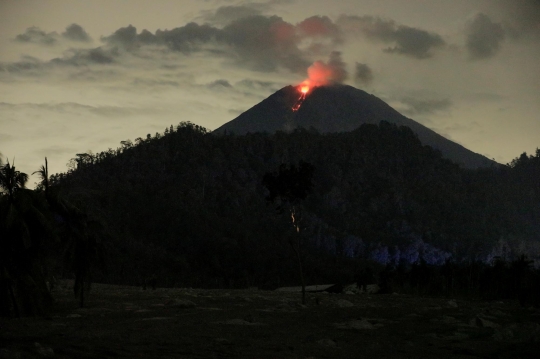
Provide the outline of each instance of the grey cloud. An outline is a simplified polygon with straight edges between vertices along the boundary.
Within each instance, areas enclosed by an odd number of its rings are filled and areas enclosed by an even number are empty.
[[[51,62],[52,64],[61,65],[68,65],[79,66],[93,64],[110,64],[114,62],[115,58],[119,56],[119,52],[117,48],[108,48],[99,47],[92,49],[73,49],[68,52],[64,57],[52,59]]]
[[[224,25],[242,18],[262,14],[261,4],[252,4],[240,5],[232,5],[219,7],[216,11],[209,14],[205,16],[205,19],[211,23],[219,24]]]
[[[465,95],[465,100],[473,101],[488,102],[499,102],[504,101],[505,97],[495,93],[485,92],[473,92],[475,93],[470,93]]]
[[[180,83],[177,81],[166,80],[144,79],[136,78],[132,83],[137,86],[150,87],[179,87]]]
[[[83,113],[90,113],[98,116],[107,117],[123,117],[132,116],[133,114],[148,113],[155,113],[155,110],[145,110],[133,107],[105,106],[92,106],[73,102],[53,103],[22,103],[18,104],[2,103],[0,101],[0,108],[19,109],[36,109],[42,111],[46,110],[62,114],[74,114],[79,115]]]
[[[360,33],[373,40],[388,42],[394,41],[394,35],[396,27],[396,23],[392,20],[375,17],[367,15],[365,16],[347,15],[343,15],[338,18],[337,23],[345,33],[355,34]]]
[[[269,90],[275,92],[279,87],[279,85],[273,82],[263,81],[249,79],[245,79],[235,83],[235,87],[239,87],[244,88],[248,90],[260,90],[267,91]]]
[[[188,53],[199,50],[202,44],[210,42],[214,40],[218,37],[220,30],[214,27],[207,25],[199,25],[193,22],[181,27],[170,30],[157,30],[155,35],[157,41],[163,43],[172,50]]]
[[[441,47],[445,45],[445,41],[439,35],[419,29],[406,26],[399,26],[394,33],[394,39],[397,45],[395,46],[384,50],[391,53],[397,53],[411,56],[420,59],[427,58],[432,56],[431,49]]]
[[[89,42],[92,40],[90,36],[88,34],[80,25],[73,23],[66,28],[65,32],[62,33],[62,36],[70,40],[74,41],[85,42]]]
[[[117,30],[111,35],[107,37],[102,37],[101,40],[109,44],[126,46],[127,47],[133,45],[137,40],[137,31],[135,27],[130,24],[126,27],[121,28]]]
[[[505,30],[515,38],[521,37],[523,35],[531,35],[540,36],[540,0],[493,0],[493,5],[490,1],[490,8],[494,6],[498,7],[502,10],[501,14],[504,20]]]
[[[77,151],[74,147],[65,146],[53,145],[47,147],[41,148],[34,151],[34,153],[40,154],[44,154],[47,156],[55,155],[54,156],[69,154],[73,154]]]
[[[26,29],[25,33],[17,35],[14,40],[18,42],[25,43],[31,43],[47,45],[54,45],[57,41],[58,36],[56,32],[47,33],[39,28],[34,26]]]
[[[142,30],[142,31],[137,37],[140,42],[144,44],[149,44],[156,43],[156,36],[149,31],[145,29]]]
[[[440,35],[422,29],[401,25],[397,25],[394,21],[370,16],[353,16],[343,15],[336,21],[344,33],[361,34],[372,40],[387,43],[392,43],[396,44],[383,50],[386,52],[395,53],[410,56],[419,59],[423,59],[431,57],[434,49],[445,47],[446,43]]]
[[[331,80],[335,83],[341,83],[348,78],[348,73],[346,69],[346,64],[342,60],[341,56],[341,52],[333,51],[330,55],[329,60],[327,64],[332,70],[333,75]]]
[[[211,88],[232,88],[232,86],[228,81],[223,79],[219,79],[208,84],[207,86]]]
[[[332,39],[336,43],[342,42],[342,34],[340,29],[332,20],[325,16],[314,16],[307,18],[296,25],[301,37],[327,37]]]
[[[157,30],[155,35],[145,30],[138,35],[135,27],[130,26],[119,29],[109,36],[101,38],[109,45],[121,46],[129,51],[138,48],[144,44],[159,44],[165,46],[171,50],[188,54],[202,50],[211,52],[216,56],[231,58],[238,64],[259,71],[273,71],[279,67],[286,68],[294,72],[304,72],[311,62],[307,60],[307,54],[298,48],[299,42],[304,38],[316,38],[323,37],[330,38],[335,43],[339,37],[339,31],[327,17],[314,17],[307,19],[297,26],[287,23],[277,16],[252,15],[235,20],[225,26],[221,29],[210,25],[201,25],[192,22],[184,26],[168,30]]]
[[[501,24],[492,22],[488,16],[482,13],[476,15],[473,21],[469,23],[467,30],[466,47],[468,51],[470,58],[474,60],[485,59],[493,57],[499,51],[501,43],[505,37],[505,33]]]
[[[5,72],[12,73],[31,72],[34,70],[38,70],[43,66],[43,62],[36,58],[29,56],[22,56],[21,61],[9,63],[0,63],[0,71]]]
[[[431,114],[440,111],[444,111],[450,109],[453,105],[451,99],[433,99],[425,100],[409,97],[401,99],[401,102],[408,106],[408,110],[403,111],[410,115]]]
[[[243,113],[244,111],[245,113],[245,109],[229,109],[227,112],[230,114],[237,116]]]
[[[296,30],[294,26],[284,21],[280,17],[274,16],[269,17],[261,16],[251,16],[253,17],[244,18],[227,25],[220,34],[219,39],[232,48],[236,52],[238,62],[259,71],[274,71],[278,66],[282,66],[296,72],[303,72],[309,64],[297,46]]]
[[[373,80],[373,73],[370,67],[366,64],[361,63],[357,63],[356,62],[354,79],[357,84],[369,85]]]
[[[168,30],[157,30],[155,35],[145,29],[138,35],[135,27],[131,25],[116,30],[112,35],[100,38],[107,44],[121,46],[127,49],[133,49],[138,47],[143,44],[159,44],[164,45],[173,50],[185,53],[189,53],[200,49],[200,45],[207,43],[215,39],[220,32],[217,28],[207,25],[199,25],[192,22],[184,26]]]

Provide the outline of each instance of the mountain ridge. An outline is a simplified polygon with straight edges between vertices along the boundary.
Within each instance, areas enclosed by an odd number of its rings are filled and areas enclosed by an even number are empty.
[[[322,133],[335,132],[349,132],[359,127],[363,124],[377,124],[384,121],[411,128],[418,137],[422,144],[430,146],[440,151],[444,157],[466,168],[484,168],[498,165],[498,163],[442,136],[425,126],[403,115],[379,98],[362,90],[346,85],[335,85],[316,87],[312,89],[297,112],[293,112],[291,108],[298,99],[300,93],[296,87],[289,85],[279,90],[230,121],[213,131],[217,134],[232,133],[239,135],[257,132],[265,132],[272,133],[280,130],[288,132],[298,127],[313,128]]]

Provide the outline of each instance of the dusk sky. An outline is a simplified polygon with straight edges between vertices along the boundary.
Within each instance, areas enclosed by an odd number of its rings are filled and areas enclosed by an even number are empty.
[[[182,121],[189,121],[212,130],[231,120],[284,86],[301,82],[307,77],[307,69],[314,63],[332,70],[333,81],[346,83],[378,96],[400,112],[473,151],[505,164],[525,151],[532,155],[540,143],[540,0],[272,0],[256,2],[227,0],[90,0],[0,0],[0,153],[15,163],[16,168],[31,175],[48,156],[50,173],[65,172],[67,162],[78,153],[90,151],[95,153],[120,146],[120,141],[154,134]],[[32,188],[37,179],[33,176],[27,185]]]

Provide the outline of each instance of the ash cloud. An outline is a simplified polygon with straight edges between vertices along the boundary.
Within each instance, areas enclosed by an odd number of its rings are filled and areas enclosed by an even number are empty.
[[[72,41],[85,42],[91,42],[92,40],[88,33],[79,25],[74,23],[70,25],[66,28],[66,29],[62,34],[63,37]]]
[[[308,68],[308,77],[311,85],[318,86],[322,86],[328,84],[338,84],[347,79],[348,75],[346,68],[346,64],[342,61],[340,52],[335,51],[330,54],[328,62],[316,61]]]
[[[361,34],[371,40],[386,43],[393,43],[394,45],[383,50],[388,53],[395,53],[404,55],[419,59],[432,58],[434,50],[444,47],[446,43],[440,35],[421,29],[397,24],[392,20],[385,19],[369,16],[354,16],[342,15],[337,22],[344,33]]]
[[[14,40],[21,43],[31,43],[51,46],[57,42],[58,33],[54,32],[47,33],[38,27],[33,26],[26,29],[25,33],[17,35]]]
[[[366,64],[360,63],[356,63],[355,67],[355,71],[354,78],[355,83],[362,85],[368,85],[372,83],[373,79],[373,73],[370,67]]]
[[[469,24],[467,28],[466,46],[470,59],[475,60],[487,59],[496,55],[500,49],[501,44],[505,37],[505,32],[503,27],[500,23],[495,23],[486,15],[482,13],[478,13],[475,17]]]

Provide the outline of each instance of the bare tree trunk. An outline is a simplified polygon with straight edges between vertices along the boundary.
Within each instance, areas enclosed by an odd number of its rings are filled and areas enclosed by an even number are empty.
[[[290,242],[289,242],[295,254],[297,261],[298,264],[301,283],[302,291],[302,303],[304,306],[306,302],[305,297],[305,282],[303,272],[303,268],[302,261],[300,253],[300,238],[298,236],[297,240],[298,242],[296,248],[294,244],[294,239],[291,239]]]
[[[80,296],[80,308],[83,308],[84,306],[84,280],[81,279]]]
[[[11,283],[8,283],[8,288],[11,300],[13,305],[14,311],[16,318],[20,318],[20,314],[17,302],[14,294],[13,287]]]

